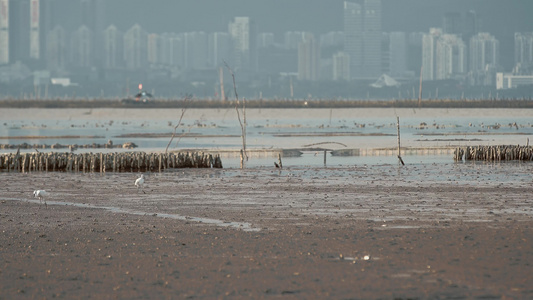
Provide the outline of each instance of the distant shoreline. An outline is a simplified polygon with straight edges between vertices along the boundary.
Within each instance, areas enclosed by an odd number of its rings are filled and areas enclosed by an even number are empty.
[[[440,99],[436,100],[427,99],[419,101],[415,100],[347,100],[325,99],[314,100],[296,99],[285,99],[281,100],[269,99],[255,100],[246,100],[246,108],[514,108],[518,109],[533,108],[533,100],[529,99],[465,100]],[[235,99],[225,101],[209,99],[194,99],[190,100],[178,99],[156,99],[145,102],[128,99],[48,99],[44,100],[6,99],[0,101],[0,108],[199,108],[235,108]],[[240,99],[241,105],[242,109],[242,99]]]

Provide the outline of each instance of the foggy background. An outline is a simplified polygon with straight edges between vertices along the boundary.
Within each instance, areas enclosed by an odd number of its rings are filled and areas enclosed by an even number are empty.
[[[153,1],[139,0],[106,0],[103,17],[104,23],[99,26],[105,28],[112,24],[124,33],[136,23],[149,33],[177,33],[197,31],[212,32],[227,32],[229,23],[235,17],[243,16],[251,18],[255,24],[257,33],[268,32],[274,33],[276,43],[283,43],[283,33],[290,31],[302,31],[311,32],[318,36],[329,32],[344,31],[343,8],[344,0],[198,0],[192,1],[158,0]],[[444,13],[450,12],[465,13],[470,10],[475,10],[479,20],[479,32],[488,32],[499,41],[501,71],[510,72],[515,65],[514,50],[514,32],[533,32],[533,1],[526,0],[382,0],[382,32],[402,31],[407,33],[416,32],[428,33],[430,27],[442,27]],[[62,26],[69,32],[80,27],[83,14],[80,4],[83,0],[54,0],[54,23]],[[191,87],[181,88],[190,90],[173,93],[177,96],[188,92],[212,96],[212,87],[219,78],[216,73],[212,78],[206,79],[208,90],[200,93]],[[105,87],[106,95],[123,96],[131,89],[123,86],[125,81],[136,76],[129,76],[113,89]],[[13,82],[4,90],[17,87],[10,95],[19,95],[33,88],[29,79],[27,83]],[[98,87],[102,78],[97,78],[91,82],[78,82],[85,87]],[[95,96],[90,88],[84,89],[78,87],[78,95]],[[320,95],[320,97],[340,97],[360,96],[350,92],[343,95]],[[275,97],[286,97],[287,93],[281,92],[283,86],[271,94]],[[323,91],[339,89],[325,87]],[[413,70],[416,76],[420,75],[418,70]],[[393,97],[398,95],[397,91],[392,91]],[[310,95],[303,92],[300,97]],[[149,79],[141,79],[147,83]],[[65,93],[73,93],[71,89]],[[416,87],[416,81],[411,84]],[[412,89],[409,85],[405,89]],[[242,87],[246,94],[247,89]]]

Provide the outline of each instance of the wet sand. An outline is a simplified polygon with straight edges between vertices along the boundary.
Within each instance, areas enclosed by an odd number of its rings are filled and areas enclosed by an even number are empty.
[[[509,164],[496,165],[482,164],[356,166],[343,168],[294,168],[280,172],[274,169],[216,170],[184,170],[148,175],[142,192],[132,186],[137,174],[0,173],[3,184],[0,190],[0,299],[34,298],[87,299],[145,299],[149,298],[198,299],[268,299],[533,299],[533,253],[532,164]],[[51,192],[47,208],[31,197],[32,189],[45,188]]]

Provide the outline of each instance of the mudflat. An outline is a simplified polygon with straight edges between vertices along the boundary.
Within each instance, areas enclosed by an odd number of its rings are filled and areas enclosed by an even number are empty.
[[[0,299],[50,298],[69,299],[157,299],[269,299],[533,299],[533,247],[532,164],[452,164],[396,165],[276,169],[272,168],[176,170],[160,173],[145,173],[145,185],[138,190],[133,184],[139,173],[0,173]],[[34,189],[47,189],[46,205],[31,195]]]

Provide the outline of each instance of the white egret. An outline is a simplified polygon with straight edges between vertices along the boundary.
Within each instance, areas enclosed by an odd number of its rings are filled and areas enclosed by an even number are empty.
[[[44,190],[35,190],[33,193],[34,197],[39,198],[39,199],[42,204],[43,200],[45,205],[47,208],[47,205],[45,197],[48,196],[48,192],[47,192]]]
[[[145,180],[144,179],[144,174],[140,174],[142,175],[140,177],[136,179],[135,184],[135,185],[137,188],[137,189],[141,188],[141,191]],[[143,193],[145,193],[144,190]]]

